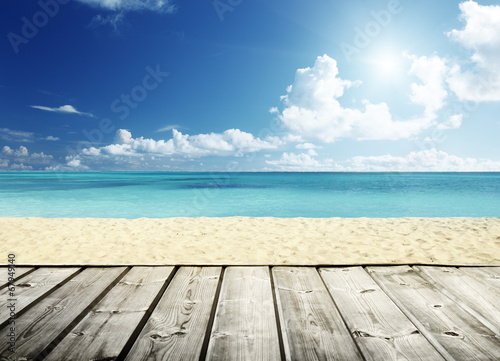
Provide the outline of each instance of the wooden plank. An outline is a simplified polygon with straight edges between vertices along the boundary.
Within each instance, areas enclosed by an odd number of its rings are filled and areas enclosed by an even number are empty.
[[[71,268],[61,268],[45,267],[36,270],[24,277],[18,282],[15,282],[15,288],[14,292],[16,305],[15,309],[17,314],[33,302],[42,297],[62,282],[75,274],[80,268],[73,267]],[[3,325],[10,317],[8,308],[3,306],[0,310],[0,325]],[[10,299],[9,292],[9,288],[5,288],[0,291],[0,299],[5,300]]]
[[[467,268],[459,269],[452,267],[443,267],[422,266],[414,268],[422,277],[426,279],[435,287],[452,299],[497,334],[500,334],[500,287],[496,287],[493,283],[486,279],[487,275],[480,271],[475,271]]]
[[[112,360],[116,359],[142,319],[163,286],[173,272],[174,267],[134,267],[92,310],[44,360],[48,361],[69,360]]]
[[[71,279],[60,288],[38,302],[16,321],[16,332],[17,336],[16,347],[16,352],[14,356],[2,343],[0,357],[9,360],[34,359],[45,355],[55,347],[64,337],[82,318],[81,314],[94,304],[101,294],[127,269],[126,267],[96,268],[92,267],[86,269]],[[1,332],[7,332],[6,328]]]
[[[22,276],[31,271],[35,268],[33,267],[19,267],[17,266],[13,269],[15,270],[13,275],[12,276],[14,277],[14,281],[18,281]],[[0,278],[0,289],[6,287],[8,283],[8,278],[11,277],[8,272],[9,268],[6,266],[0,268],[1,273]]]
[[[486,283],[490,286],[499,290],[500,288],[500,267],[459,267],[460,271],[466,274],[471,277],[475,278],[482,282]]]
[[[464,267],[458,267],[462,270],[466,269],[470,269],[474,271],[481,271],[486,274],[487,274],[489,279],[494,279],[498,280],[500,276],[500,266],[496,266],[478,267],[468,267],[462,266]]]
[[[457,305],[454,301],[432,286],[407,265],[397,267],[367,267],[368,271],[381,287],[410,319],[446,359],[451,360],[495,360],[500,359],[500,340],[498,336],[477,319]]]
[[[167,289],[126,358],[126,360],[198,360],[200,356],[202,346],[210,316],[221,272],[221,267],[180,267]]]
[[[318,273],[314,267],[273,267],[272,271],[274,282],[281,329],[283,340],[285,356],[287,360],[359,360],[363,359]]]
[[[278,332],[269,271],[269,267],[227,267],[225,272],[213,327],[210,338],[206,360],[247,360],[251,361],[281,360],[279,345]]]
[[[319,272],[332,296],[352,335],[359,346],[366,360],[388,361],[393,360],[444,360],[434,347],[425,339],[411,322],[361,267],[354,267],[342,268],[337,267],[333,268],[320,268]]]

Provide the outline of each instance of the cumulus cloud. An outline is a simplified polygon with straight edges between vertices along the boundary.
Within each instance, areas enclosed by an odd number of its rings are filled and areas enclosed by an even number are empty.
[[[30,132],[14,130],[7,128],[0,128],[0,139],[5,141],[14,142],[33,142],[34,140],[34,133]]]
[[[461,125],[462,124],[463,114],[453,114],[455,115],[451,115],[447,121],[440,124],[438,124],[437,129],[444,130],[454,129],[458,129]]]
[[[30,154],[28,148],[24,146],[20,146],[16,149],[5,145],[2,149],[1,153],[5,158],[0,160],[0,168],[7,168],[13,170],[21,170],[42,169],[48,165],[53,161],[53,156],[42,153],[44,152],[37,153],[35,152]]]
[[[3,154],[8,155],[12,155],[14,151],[9,147],[8,146],[4,146],[2,152]]]
[[[414,75],[421,80],[421,84],[411,83],[411,90],[410,99],[413,103],[424,106],[426,115],[432,118],[436,118],[436,112],[444,106],[444,101],[448,94],[446,90],[445,78],[448,69],[445,60],[435,55],[428,57],[425,56],[417,57],[413,55],[405,55],[413,61],[408,74]]]
[[[46,111],[61,113],[74,114],[82,115],[91,117],[95,116],[91,113],[83,112],[81,112],[76,109],[71,105],[64,105],[56,108],[52,107],[41,106],[37,105],[29,106],[32,108],[38,109]]]
[[[11,156],[23,157],[27,157],[28,155],[28,150],[25,146],[21,146],[16,150],[12,149],[8,146],[4,146],[2,152],[3,154]]]
[[[277,117],[285,127],[305,140],[318,140],[326,143],[330,143],[342,138],[392,140],[408,138],[433,125],[433,118],[429,114],[404,121],[394,120],[386,103],[374,104],[367,100],[362,101],[362,109],[356,109],[343,107],[338,99],[342,97],[346,89],[360,84],[360,82],[340,79],[336,61],[327,55],[323,55],[316,59],[314,66],[297,70],[294,83],[288,87],[286,95],[282,96],[282,100],[285,106],[284,110]],[[420,101],[418,94],[414,99]]]
[[[68,159],[67,165],[70,167],[74,168],[78,168],[81,167],[81,160],[79,159]]]
[[[135,11],[148,10],[161,13],[171,13],[175,10],[175,6],[173,5],[171,0],[78,0],[80,2],[91,6],[103,8],[108,10],[119,11]]]
[[[311,143],[300,143],[302,144],[298,144],[294,147],[297,149],[314,149],[319,147]]]
[[[403,157],[390,155],[376,156],[360,156],[351,158],[347,163],[346,169],[354,171],[500,171],[500,162],[486,159],[463,158],[434,149],[412,152]]]
[[[461,20],[465,22],[464,28],[460,30],[455,29],[447,33],[448,37],[472,52],[471,58],[472,68],[464,70],[457,64],[452,67],[447,81],[451,89],[456,93],[460,100],[466,100],[479,102],[484,101],[500,101],[500,5],[483,6],[474,1],[466,1],[459,5],[461,12]]]
[[[253,152],[265,149],[275,149],[281,142],[279,138],[275,137],[268,137],[264,140],[259,138],[255,138],[252,134],[244,132],[238,129],[229,129],[222,133],[216,133],[192,135],[184,134],[175,129],[172,130],[173,137],[167,141],[161,140],[145,139],[142,137],[134,139],[129,131],[120,128],[115,135],[115,144],[104,147],[100,150],[113,154],[128,155],[144,153],[150,153],[162,155],[183,155],[191,157],[197,157],[207,155],[221,155],[242,152]]]
[[[29,165],[25,165],[22,163],[14,163],[16,164],[12,164],[10,167],[11,170],[29,170],[33,170],[33,167]]]
[[[314,157],[318,155],[314,150],[310,149],[307,153],[298,153],[300,154],[284,152],[279,160],[266,160],[266,163],[270,165],[275,166],[277,170],[284,171],[340,171],[344,169],[331,159],[325,159],[319,160]]]
[[[148,157],[153,160],[160,160],[166,157],[196,158],[210,155],[227,156],[240,156],[244,154],[264,150],[276,149],[283,142],[277,137],[268,137],[261,139],[238,129],[230,129],[220,133],[199,134],[195,135],[184,134],[172,128],[172,138],[166,140],[162,139],[157,140],[140,137],[134,138],[129,130],[119,129],[115,135],[113,143],[102,147],[91,147],[83,149],[78,155],[69,158],[70,162],[76,158],[82,161],[79,165],[105,160],[112,161],[118,160],[123,163],[134,162],[139,158]]]

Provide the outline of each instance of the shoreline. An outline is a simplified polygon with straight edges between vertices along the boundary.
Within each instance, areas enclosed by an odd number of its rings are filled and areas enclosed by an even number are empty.
[[[44,218],[0,217],[0,243],[1,265],[7,265],[7,254],[15,253],[17,266],[30,265],[237,265],[386,265],[408,264],[462,266],[500,266],[500,217],[461,217],[439,218],[406,217],[400,218],[284,218],[262,217],[209,217],[139,218],[135,219],[115,218]]]

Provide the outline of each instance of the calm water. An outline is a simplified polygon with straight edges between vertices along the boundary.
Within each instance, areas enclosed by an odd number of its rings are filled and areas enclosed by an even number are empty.
[[[136,172],[100,173],[0,172],[0,216],[33,217],[90,217],[121,218],[193,216],[216,216],[331,217],[402,217],[406,216],[445,217],[466,216],[470,217],[489,216],[500,217],[500,173],[162,173],[142,173]]]

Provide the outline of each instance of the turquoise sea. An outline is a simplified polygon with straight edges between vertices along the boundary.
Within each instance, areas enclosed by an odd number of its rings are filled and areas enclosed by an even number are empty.
[[[112,172],[106,173],[0,172],[0,217],[51,217],[156,218],[181,216],[196,217],[200,216],[217,217],[233,216],[280,217],[477,217],[487,216],[500,217],[500,173],[236,173]]]

